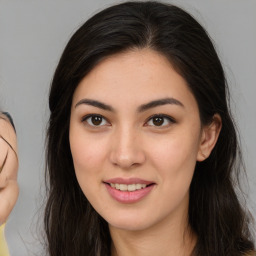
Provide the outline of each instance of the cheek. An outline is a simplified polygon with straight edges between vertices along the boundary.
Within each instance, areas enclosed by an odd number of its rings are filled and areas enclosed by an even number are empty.
[[[151,141],[151,144],[154,145],[148,153],[152,162],[151,164],[158,170],[159,176],[162,182],[168,186],[178,190],[183,188],[188,190],[194,171],[199,144],[199,134],[196,129],[193,133],[190,131],[181,129],[177,132],[173,133],[166,137],[161,139],[160,136],[155,142]]]
[[[158,181],[161,186],[160,193],[163,200],[159,200],[158,204],[156,208],[165,212],[165,214],[168,214],[176,209],[186,209],[188,202],[188,195],[191,182],[194,172],[196,161],[197,149],[198,147],[197,140],[193,139],[196,137],[184,136],[179,136],[177,133],[174,137],[171,136],[167,141],[163,141],[159,140],[155,147],[152,148],[151,153],[151,164],[158,173]],[[166,202],[169,202],[167,207]]]
[[[98,139],[96,135],[90,135],[86,134],[82,126],[78,126],[78,127],[74,125],[74,127],[71,126],[70,131],[70,146],[73,160],[75,168],[76,171],[81,172],[89,172],[93,166],[95,170],[96,169],[95,167],[101,162],[104,157],[104,141],[100,141],[99,138]]]
[[[155,159],[154,160],[156,164],[173,166],[177,165],[181,165],[192,162],[195,162],[198,150],[198,139],[196,139],[197,135],[193,137],[184,135],[179,136],[179,134],[174,134],[168,138],[160,138],[154,142],[150,143],[154,145],[148,153],[152,155],[151,159]]]
[[[71,151],[75,168],[76,171],[82,172],[86,172],[90,170],[92,166],[94,166],[97,164],[101,154],[101,152],[98,147],[99,146],[91,146],[90,143],[84,143],[83,140],[78,140],[80,141],[75,141],[71,142]]]
[[[94,193],[92,193],[92,188],[97,189],[98,178],[99,168],[97,166],[100,156],[95,152],[101,152],[97,148],[97,146],[93,147],[88,143],[84,143],[84,139],[77,135],[75,139],[70,138],[70,145],[76,177],[80,187],[87,199],[91,199]]]
[[[79,184],[85,195],[90,197],[91,191],[97,189],[99,184],[102,182],[102,175],[101,171],[106,159],[106,151],[107,142],[103,139],[98,136],[94,135],[89,135],[84,132],[82,128],[78,127],[80,128],[74,129],[70,129],[70,145],[73,162],[76,176]]]

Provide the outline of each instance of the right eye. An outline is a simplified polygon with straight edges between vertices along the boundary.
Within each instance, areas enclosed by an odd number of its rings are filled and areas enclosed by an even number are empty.
[[[97,127],[109,125],[108,121],[102,116],[100,115],[92,114],[94,115],[89,115],[85,116],[82,120],[82,122],[86,122],[89,125],[93,127]]]

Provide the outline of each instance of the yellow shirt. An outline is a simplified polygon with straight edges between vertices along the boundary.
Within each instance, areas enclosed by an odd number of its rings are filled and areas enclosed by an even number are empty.
[[[0,256],[9,256],[9,253],[7,245],[4,234],[4,230],[5,224],[4,224],[0,226]]]

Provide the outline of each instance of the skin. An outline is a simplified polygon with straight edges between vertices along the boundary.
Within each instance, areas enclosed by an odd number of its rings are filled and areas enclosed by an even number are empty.
[[[1,114],[0,117],[0,165],[1,169],[0,176],[0,224],[4,223],[7,219],[11,212],[17,200],[19,192],[17,181],[18,164],[17,151],[17,143],[16,134],[13,128],[8,119],[5,115]]]
[[[216,142],[221,126],[221,120],[219,116],[215,115],[211,124],[207,126],[202,126],[199,116],[198,105],[186,82],[174,69],[165,57],[150,49],[142,49],[130,51],[112,56],[99,63],[80,83],[74,93],[71,109],[70,126],[70,146],[77,178],[83,192],[97,212],[108,222],[112,239],[112,255],[124,256],[129,255],[190,255],[197,238],[188,226],[188,215],[189,189],[195,167],[196,161],[202,161],[208,157]],[[134,177],[154,182],[153,188],[147,196],[135,203],[121,203],[112,198],[105,187],[104,181],[115,177],[128,178]],[[172,103],[152,107],[142,110],[141,106],[153,101],[166,98],[175,99],[176,104]],[[156,126],[151,116],[161,114],[171,117],[171,121],[165,117],[161,126]],[[93,106],[83,99],[95,100],[110,106],[112,110],[105,110],[97,106]],[[91,118],[86,115],[97,114],[104,117],[99,125],[94,125]]]

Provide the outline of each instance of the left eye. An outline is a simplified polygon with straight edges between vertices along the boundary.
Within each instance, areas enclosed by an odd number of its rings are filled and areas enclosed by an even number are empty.
[[[153,126],[160,127],[171,125],[169,124],[174,123],[174,121],[171,117],[167,116],[159,115],[157,115],[152,117],[147,121],[147,125],[149,126]]]
[[[107,125],[108,123],[107,121],[103,116],[99,115],[88,115],[90,116],[85,116],[87,117],[83,118],[83,122],[87,122],[89,125],[94,127]]]

